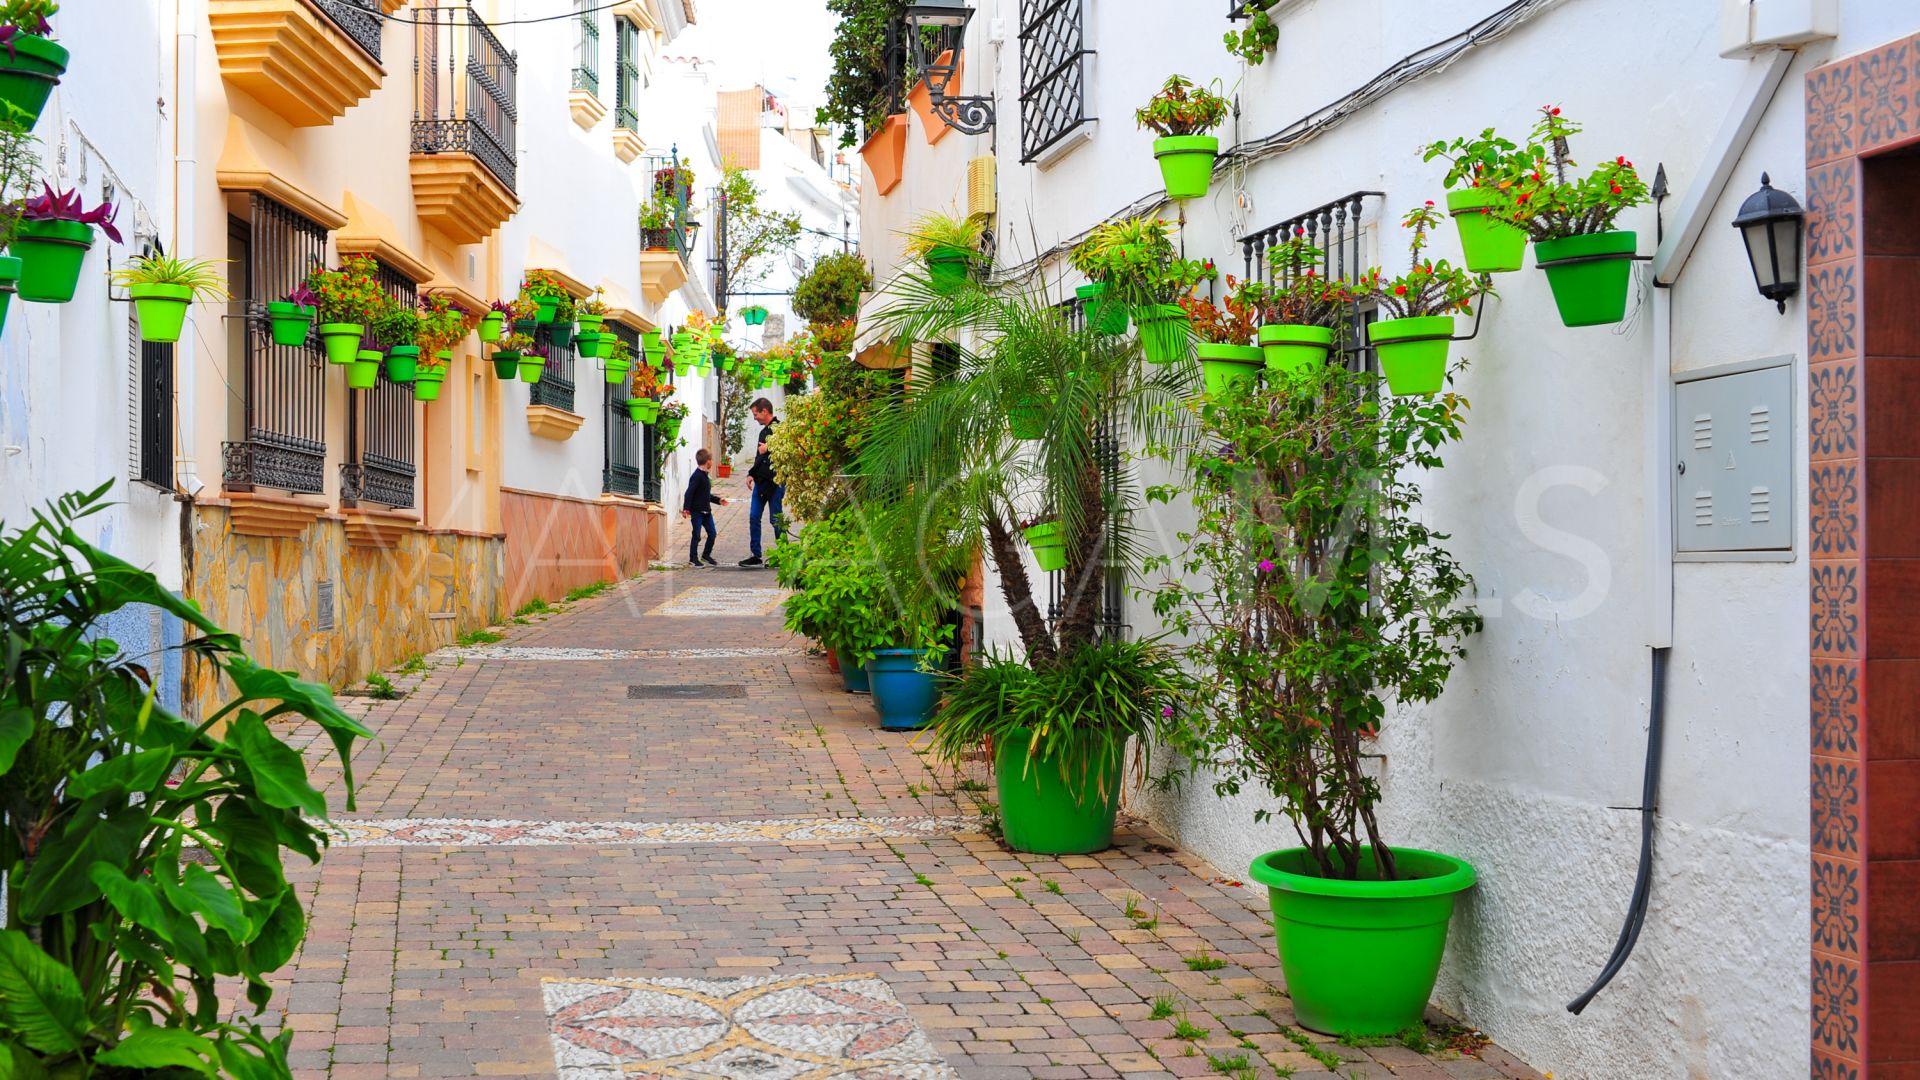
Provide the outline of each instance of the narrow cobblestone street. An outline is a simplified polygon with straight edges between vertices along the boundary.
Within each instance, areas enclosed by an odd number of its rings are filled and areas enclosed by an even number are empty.
[[[731,568],[746,550],[745,495],[738,479],[719,484],[735,501],[721,513],[720,569],[660,571],[515,626],[501,642],[438,653],[424,672],[398,677],[403,701],[352,700],[379,736],[355,756],[361,799],[320,868],[299,871],[312,896],[312,933],[288,974],[297,1076],[347,1078],[486,1076],[823,1078],[1283,1076],[1461,1080],[1538,1076],[1496,1047],[1421,1055],[1397,1045],[1357,1048],[1300,1032],[1282,995],[1263,894],[1172,848],[1136,822],[1101,856],[1051,859],[1010,854],[986,832],[980,816],[991,778],[980,764],[958,777],[937,769],[911,737],[879,731],[866,698],[844,693],[825,663],[782,629],[772,574]],[[338,814],[339,772],[321,763]]]

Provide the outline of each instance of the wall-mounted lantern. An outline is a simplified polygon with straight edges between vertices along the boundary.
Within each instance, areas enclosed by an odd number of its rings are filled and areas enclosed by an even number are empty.
[[[930,109],[949,127],[970,135],[983,134],[995,125],[994,100],[989,96],[950,95],[960,64],[966,28],[974,12],[963,0],[919,0],[905,7],[901,17],[908,48],[928,88]]]
[[[1761,189],[1745,200],[1732,224],[1741,231],[1757,287],[1763,297],[1775,301],[1780,312],[1784,313],[1787,300],[1799,290],[1805,213],[1793,197],[1772,187],[1768,175],[1763,172]]]

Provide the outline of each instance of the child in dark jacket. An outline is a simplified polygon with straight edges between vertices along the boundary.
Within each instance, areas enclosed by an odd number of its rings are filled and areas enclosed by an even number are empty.
[[[691,566],[718,566],[713,556],[713,547],[718,534],[711,507],[728,505],[726,499],[713,496],[709,470],[712,456],[709,450],[702,448],[696,452],[696,468],[691,475],[683,498],[682,517],[690,520],[692,526],[688,561]],[[700,541],[703,528],[706,535],[705,550],[701,552]]]

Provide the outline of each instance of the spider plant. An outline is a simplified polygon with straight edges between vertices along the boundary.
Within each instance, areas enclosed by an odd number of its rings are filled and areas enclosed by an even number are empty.
[[[139,285],[166,285],[190,289],[193,299],[224,302],[229,296],[225,283],[225,272],[221,269],[229,260],[183,258],[162,254],[135,256],[126,264],[113,270],[111,276],[114,283],[128,287]]]

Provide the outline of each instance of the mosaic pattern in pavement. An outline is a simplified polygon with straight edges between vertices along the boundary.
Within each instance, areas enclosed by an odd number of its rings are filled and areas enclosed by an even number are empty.
[[[684,618],[713,617],[765,617],[773,614],[790,593],[782,588],[742,588],[703,586],[682,591],[653,610],[655,614],[669,617]]]
[[[723,822],[561,821],[490,820],[437,818],[335,819],[327,824],[336,845],[393,847],[626,846],[676,844],[801,844],[898,839],[922,839],[982,833],[985,819],[971,816],[943,817],[854,817]]]
[[[753,647],[721,648],[639,649],[532,647],[476,647],[447,652],[448,658],[458,656],[477,661],[590,661],[611,660],[776,658],[807,655],[807,650],[802,648],[757,648]]]

